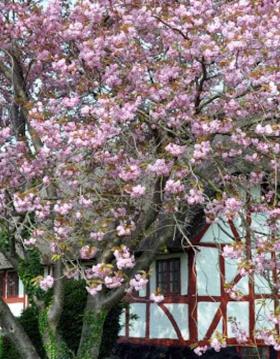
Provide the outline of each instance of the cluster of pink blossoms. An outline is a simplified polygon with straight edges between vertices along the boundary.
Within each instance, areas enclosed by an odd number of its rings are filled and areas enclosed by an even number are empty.
[[[170,172],[172,166],[172,162],[168,162],[164,159],[157,159],[154,164],[152,164],[148,165],[148,170],[158,176],[168,176],[168,175]]]
[[[145,273],[143,274],[138,273],[138,274],[135,275],[134,278],[131,279],[129,283],[130,284],[130,288],[135,290],[138,291],[145,289],[148,282],[148,280]]]
[[[236,286],[234,284],[233,286],[228,284],[229,285],[225,285],[225,291],[229,296],[231,299],[239,301],[243,296],[242,292],[238,290]]]
[[[165,150],[173,156],[176,157],[178,157],[184,154],[186,150],[186,146],[181,146],[173,143],[169,143],[165,148]]]
[[[120,273],[116,272],[114,276],[106,276],[104,279],[104,283],[106,287],[110,289],[114,289],[120,287],[124,281],[123,275]]]
[[[88,245],[84,245],[80,250],[80,258],[83,259],[90,259],[94,258],[97,252],[97,248],[95,247],[90,246]]]
[[[224,338],[216,338],[216,337],[212,339],[210,343],[210,347],[214,349],[216,352],[220,352],[222,348],[225,348],[226,347],[226,343]]]
[[[137,180],[140,176],[141,174],[141,170],[138,165],[133,164],[131,165],[130,165],[120,171],[119,176],[123,181],[133,181]]]
[[[51,288],[53,287],[54,283],[54,279],[51,275],[47,275],[46,277],[41,280],[40,279],[39,285],[42,290],[46,291]]]
[[[131,250],[140,244],[134,233],[144,222],[150,226],[145,233],[157,232],[162,218],[175,218],[181,209],[197,205],[205,210],[207,221],[211,223],[220,219],[232,221],[247,210],[267,213],[269,232],[267,244],[252,233],[265,228],[249,228],[257,251],[252,260],[246,259],[246,248],[241,244],[223,246],[223,256],[238,262],[238,275],[277,273],[280,263],[270,255],[280,249],[278,237],[280,213],[277,191],[279,184],[279,56],[280,38],[278,34],[280,11],[277,0],[257,1],[242,0],[234,1],[179,1],[76,1],[65,12],[64,1],[54,1],[44,7],[30,6],[30,1],[23,1],[3,2],[0,13],[1,55],[0,84],[1,125],[0,134],[0,211],[6,223],[17,223],[17,239],[27,247],[40,249],[41,240],[49,246],[49,257],[59,253],[62,263],[66,258],[95,259],[92,268],[84,269],[85,261],[67,271],[69,278],[78,274],[86,279],[88,292],[95,296],[104,288],[132,287],[137,290],[143,288],[147,280],[143,273],[134,274],[137,259],[128,247],[131,239]],[[15,105],[25,114],[24,134],[17,133],[11,109]],[[31,229],[44,229],[44,236],[34,232],[27,240],[20,228],[30,225]],[[267,185],[257,200],[251,193],[252,184]],[[267,332],[263,334],[264,341],[278,348],[278,338]],[[217,336],[210,344],[218,352],[223,345],[223,339]],[[232,299],[240,300],[240,294],[233,285],[227,291]],[[52,277],[46,277],[39,285],[45,290],[52,286]],[[8,50],[17,47],[12,57],[19,70],[15,73]],[[151,293],[151,299],[158,303],[164,299],[161,293]],[[24,86],[14,82],[22,73]],[[244,332],[236,332],[237,338],[245,340]],[[206,351],[204,346],[196,349],[199,356]],[[18,54],[28,54],[29,60],[18,58]],[[148,219],[151,208],[157,211]],[[274,289],[278,290],[279,284],[275,280]],[[159,204],[152,201],[159,195]],[[110,263],[98,263],[99,258]],[[279,323],[276,314],[273,323]],[[103,252],[115,255],[102,256]]]
[[[203,192],[197,189],[191,189],[187,195],[185,197],[189,205],[203,204],[205,200],[203,194]]]
[[[237,243],[233,245],[226,245],[223,247],[223,251],[222,255],[226,258],[233,259],[238,259],[242,257],[244,252],[243,253],[244,247],[242,243]]]
[[[280,344],[278,336],[272,331],[268,330],[262,330],[258,332],[256,336],[257,339],[263,340],[265,345],[272,346],[274,350],[279,351],[280,351]]]
[[[164,296],[162,294],[158,293],[151,293],[150,297],[150,301],[151,300],[156,303],[159,303],[163,301],[164,300]]]
[[[134,222],[132,221],[126,222],[128,221],[121,221],[119,225],[116,227],[117,235],[121,237],[124,236],[128,236],[134,231],[136,227]]]
[[[221,200],[213,200],[212,202],[208,203],[206,208],[205,211],[207,221],[210,222],[216,221],[220,217],[224,216],[229,220],[233,220],[238,214],[241,209],[242,209],[243,203],[242,201],[234,197],[228,197],[224,192],[223,195],[223,199]]]
[[[194,163],[197,161],[205,160],[207,158],[211,151],[211,145],[209,141],[204,141],[200,143],[194,145],[194,148],[193,157],[191,161]]]
[[[145,186],[139,185],[135,185],[137,186],[133,186],[129,192],[131,197],[134,198],[139,198],[144,196],[146,190]]]
[[[123,245],[124,246],[122,246],[114,251],[113,253],[116,259],[116,264],[118,269],[120,270],[125,269],[129,269],[134,267],[135,265],[135,259],[134,255],[132,255],[128,247],[127,247]]]
[[[112,273],[112,267],[111,265],[107,265],[103,263],[99,263],[95,265],[94,265],[90,268],[85,270],[85,274],[87,279],[97,278],[104,279],[104,278]]]
[[[199,356],[201,356],[208,350],[208,346],[206,345],[204,346],[199,346],[194,349],[194,353]]]
[[[90,286],[86,286],[86,289],[89,294],[93,296],[97,295],[99,291],[100,292],[102,289],[102,284],[93,284]]]
[[[176,180],[170,179],[166,182],[165,191],[165,192],[173,194],[176,194],[180,193],[184,191],[184,186],[181,182],[180,180],[174,181]]]

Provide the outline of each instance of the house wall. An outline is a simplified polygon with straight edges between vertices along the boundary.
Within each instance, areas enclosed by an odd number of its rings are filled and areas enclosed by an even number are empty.
[[[28,304],[28,299],[26,294],[25,296],[24,287],[22,282],[19,278],[18,296],[14,297],[10,297],[4,296],[3,299],[8,305],[13,315],[17,316],[17,317],[21,315],[22,311],[26,308]]]
[[[238,264],[236,260],[225,259],[221,254],[223,246],[244,237],[245,231],[241,223],[241,219],[237,219],[232,223],[225,223],[221,221],[205,227],[194,241],[196,250],[159,257],[159,259],[175,257],[181,260],[181,294],[166,296],[164,301],[157,304],[150,301],[149,297],[156,289],[156,263],[152,264],[149,284],[146,290],[141,292],[139,297],[128,297],[129,307],[122,315],[121,322],[123,326],[120,332],[120,342],[124,343],[165,345],[172,346],[205,343],[218,332],[228,337],[228,344],[237,344],[232,331],[232,319],[239,323],[239,327],[245,330],[252,345],[256,343],[254,336],[255,329],[271,328],[272,324],[268,319],[269,313],[273,311],[276,305],[275,301],[271,298],[271,292],[268,282],[257,276],[249,280],[248,276],[242,278],[238,273]],[[261,214],[253,214],[251,227],[267,234],[268,229],[265,216]],[[224,284],[234,282],[243,295],[240,301],[232,300],[224,289]]]

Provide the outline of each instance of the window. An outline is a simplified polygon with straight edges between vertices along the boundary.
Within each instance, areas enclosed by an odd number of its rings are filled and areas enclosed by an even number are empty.
[[[3,297],[5,293],[5,274],[4,272],[0,272],[0,296]]]
[[[167,294],[180,294],[180,258],[171,258],[170,259],[158,260],[156,263],[156,270],[157,288],[159,288],[162,294],[166,295]]]
[[[7,272],[7,297],[14,297],[18,296],[19,283],[19,279],[17,273],[15,272]]]
[[[19,278],[17,272],[7,271],[5,272],[0,272],[0,295],[5,298],[10,297],[17,297],[19,294]]]

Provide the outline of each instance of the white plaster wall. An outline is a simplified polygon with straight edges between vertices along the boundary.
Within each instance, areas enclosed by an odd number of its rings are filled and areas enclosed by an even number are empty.
[[[24,307],[23,303],[9,303],[8,305],[10,309],[13,314],[14,315],[18,317],[20,316],[24,308]]]
[[[248,336],[249,330],[249,303],[247,302],[228,302],[227,307],[227,318],[228,324],[227,328],[228,332],[228,337],[230,338],[234,338],[235,336],[233,332],[232,333],[232,328],[231,319],[235,319],[239,326],[239,328],[241,328],[246,331],[246,332]]]
[[[134,303],[129,305],[129,312],[130,316],[132,315],[136,315],[138,319],[130,319],[129,324],[129,336],[132,337],[145,337],[146,325],[146,304],[144,303]]]
[[[204,338],[211,323],[220,305],[220,302],[198,302],[197,310],[198,316],[198,339],[200,340],[204,339]],[[222,321],[220,321],[216,330],[222,333]]]
[[[24,297],[24,287],[22,282],[19,278],[19,297]]]
[[[146,288],[145,288],[143,289],[142,289],[138,292],[140,297],[145,297],[147,292]]]
[[[260,275],[255,274],[254,276],[255,292],[257,294],[271,294],[271,289],[269,283],[269,282],[267,279]]]
[[[261,198],[261,187],[259,186],[253,186],[251,189],[250,193],[252,198],[253,198],[254,201],[258,201],[259,202]]]
[[[251,225],[251,229],[259,235],[266,235],[270,233],[270,230],[268,225],[267,222],[268,217],[267,214],[263,213],[252,213],[251,218],[252,220]]]
[[[188,304],[179,304],[175,303],[177,304],[165,304],[165,306],[170,312],[173,316],[179,328],[184,339],[187,340],[189,339],[189,326],[188,313],[189,307],[188,309]]]
[[[202,238],[200,242],[202,243],[231,244],[235,241],[234,236],[229,224],[227,220],[221,218],[210,226]],[[246,230],[245,229],[242,223],[242,219],[240,216],[236,216],[233,220],[233,222],[234,226],[238,233],[241,238],[244,238]]]
[[[150,338],[156,338],[160,339],[161,338],[178,339],[177,335],[171,323],[166,315],[160,307],[156,304],[151,304],[150,311]]]
[[[126,319],[125,310],[123,310],[119,318],[119,323],[121,327],[120,326],[119,336],[125,336],[125,327]]]
[[[238,273],[238,263],[237,259],[230,259],[226,258],[225,261],[225,280],[228,284],[229,283],[233,280]],[[237,282],[236,287],[237,290],[242,292],[243,295],[248,295],[249,293],[249,283],[248,276],[244,276],[246,277],[243,277]]]
[[[203,243],[220,243],[218,244],[227,243],[232,243],[232,238],[231,240],[230,236],[233,236],[230,227],[227,222],[220,219],[216,222],[218,223],[213,223],[207,230],[203,237],[201,238],[200,242]]]
[[[257,299],[259,300],[255,300],[255,318],[256,320],[255,325],[255,329],[259,330],[264,329],[272,329],[274,328],[274,324],[273,322],[268,320],[269,315],[274,312],[274,301],[271,299]]]
[[[220,295],[220,282],[219,259],[219,251],[217,248],[203,247],[199,247],[198,246],[199,250],[196,255],[196,260],[197,282],[197,290],[199,295],[216,295],[216,296]]]

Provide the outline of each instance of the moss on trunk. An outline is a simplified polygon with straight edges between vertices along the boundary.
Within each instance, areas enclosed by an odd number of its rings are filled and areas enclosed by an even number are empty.
[[[102,338],[104,325],[108,312],[108,310],[102,309],[96,311],[87,309],[85,312],[84,317],[84,324],[82,334],[81,343],[77,357],[77,359],[98,359],[99,355]]]

